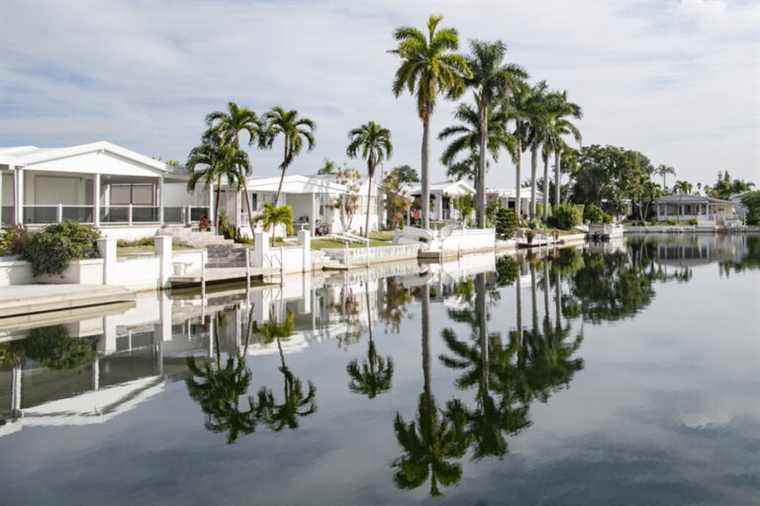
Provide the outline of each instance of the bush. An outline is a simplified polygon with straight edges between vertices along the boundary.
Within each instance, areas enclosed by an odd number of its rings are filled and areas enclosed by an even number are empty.
[[[78,259],[95,258],[99,257],[96,241],[100,238],[99,232],[90,225],[85,225],[75,222],[68,221],[60,224],[49,225],[42,231],[32,236],[22,255],[23,258],[31,263],[34,277],[44,274],[59,275],[65,271],[71,260]]]
[[[666,219],[666,224],[670,226],[674,226],[678,224],[677,220],[669,219],[667,221]]]
[[[27,247],[29,240],[29,233],[20,225],[13,228],[0,232],[0,256],[11,255],[21,255]]]
[[[582,217],[581,211],[571,204],[560,204],[555,210],[550,223],[557,228],[564,230],[569,230],[581,223]]]
[[[217,233],[220,233],[226,239],[236,239],[236,231],[234,226],[230,222],[225,212],[220,212],[218,220],[218,228]]]
[[[743,196],[741,200],[743,205],[747,208],[747,213],[745,219],[747,225],[755,226],[760,225],[760,191],[752,191]]]
[[[698,221],[696,218],[692,218],[688,220],[688,224],[694,226],[698,225]]]
[[[514,234],[518,226],[518,220],[515,211],[504,208],[499,208],[495,216],[495,229],[497,237],[501,239],[508,239],[514,236]]]
[[[599,207],[594,204],[590,204],[585,206],[583,212],[583,221],[592,223],[596,224],[601,223],[611,223],[612,219],[611,215],[607,214]]]

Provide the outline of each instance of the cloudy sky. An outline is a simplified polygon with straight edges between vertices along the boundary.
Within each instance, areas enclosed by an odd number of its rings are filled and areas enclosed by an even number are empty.
[[[545,79],[554,88],[564,88],[585,111],[580,125],[586,143],[612,144],[639,149],[655,162],[674,165],[680,178],[711,183],[718,168],[758,182],[760,169],[760,0],[594,0],[526,2],[522,0],[415,1],[161,0],[70,1],[4,0],[0,29],[0,146],[33,145],[48,147],[108,140],[151,155],[183,160],[202,132],[205,113],[222,108],[230,99],[262,113],[276,104],[296,109],[318,122],[317,148],[294,163],[292,173],[313,173],[326,157],[343,162],[347,130],[373,119],[392,129],[396,151],[390,165],[405,163],[419,167],[420,124],[410,97],[394,98],[390,90],[397,59],[385,51],[393,47],[392,29],[405,24],[422,25],[431,12],[444,14],[444,24],[458,28],[465,49],[468,38],[501,39],[508,44],[510,60],[526,67],[533,80]],[[257,174],[274,176],[280,149],[252,153]],[[489,185],[509,185],[515,169],[505,161],[489,173]],[[451,121],[453,104],[441,103],[433,120],[435,132]],[[432,179],[442,179],[445,171],[436,162]],[[433,145],[436,160],[442,146]]]

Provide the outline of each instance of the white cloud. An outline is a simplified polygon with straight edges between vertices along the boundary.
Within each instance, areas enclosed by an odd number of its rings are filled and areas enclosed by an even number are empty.
[[[6,0],[0,27],[0,144],[62,145],[106,138],[148,153],[182,159],[201,133],[203,116],[232,99],[262,112],[276,103],[295,108],[318,121],[318,149],[295,162],[293,171],[312,172],[325,156],[343,161],[347,130],[372,118],[392,128],[397,150],[393,162],[419,164],[420,127],[411,97],[393,98],[389,89],[396,62],[386,51],[393,46],[391,31],[400,24],[421,25],[430,11],[445,14],[445,24],[456,26],[463,38],[503,39],[509,45],[511,58],[554,87],[568,89],[572,98],[584,107],[584,143],[608,143],[640,149],[658,163],[666,161],[691,180],[711,181],[719,167],[758,180],[760,164],[759,4],[713,0],[650,1],[638,2],[589,0],[580,2],[460,1],[428,2],[270,2],[145,0],[55,2]],[[279,151],[253,154],[258,172],[266,175],[275,173]],[[489,176],[489,184],[510,184],[514,168],[504,163]],[[436,131],[448,123],[454,105],[443,102],[432,125]],[[437,167],[433,176],[441,178],[444,171]]]

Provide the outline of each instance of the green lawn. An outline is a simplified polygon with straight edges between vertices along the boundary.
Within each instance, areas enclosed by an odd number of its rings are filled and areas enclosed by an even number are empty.
[[[117,247],[117,257],[140,256],[155,255],[155,249],[153,245],[131,245],[129,246],[121,246]],[[179,243],[173,243],[172,248],[173,251],[179,251],[181,250],[194,249],[190,246]]]

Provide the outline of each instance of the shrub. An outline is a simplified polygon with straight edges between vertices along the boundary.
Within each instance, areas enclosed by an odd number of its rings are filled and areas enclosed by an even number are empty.
[[[692,218],[688,220],[688,224],[694,226],[698,225],[698,221],[696,218]]]
[[[518,221],[516,213],[513,210],[504,208],[499,208],[495,215],[495,229],[497,237],[501,239],[508,239],[514,236],[514,234],[518,226]]]
[[[583,212],[583,221],[593,223],[611,223],[612,219],[611,215],[607,214],[599,207],[594,204],[590,204],[585,206]]]
[[[236,231],[234,226],[230,222],[228,217],[225,212],[220,212],[218,220],[218,228],[217,232],[224,236],[225,239],[236,239]]]
[[[76,259],[97,258],[99,255],[96,242],[100,235],[96,229],[89,225],[85,225],[75,222],[68,221],[60,224],[50,225],[40,232],[32,236],[23,253],[22,257],[31,263],[34,277],[44,274],[60,275],[65,271],[71,260]]]
[[[555,210],[552,219],[552,225],[559,229],[570,230],[581,222],[582,218],[581,211],[571,204],[560,204]]]
[[[666,220],[666,224],[672,226],[676,225],[678,224],[676,220],[671,219],[667,219],[669,220]]]
[[[743,205],[747,208],[747,213],[745,219],[747,225],[755,226],[760,225],[760,191],[753,191],[744,195],[741,200]]]
[[[21,255],[26,248],[29,241],[29,235],[25,228],[19,225],[1,232],[0,233],[0,256],[9,255]]]

